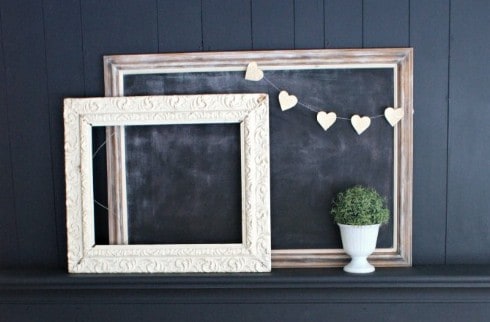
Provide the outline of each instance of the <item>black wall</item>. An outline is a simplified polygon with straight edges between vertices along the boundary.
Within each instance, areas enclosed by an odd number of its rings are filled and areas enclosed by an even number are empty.
[[[102,56],[108,54],[271,49],[394,47],[414,47],[414,141],[413,259],[415,265],[442,264],[490,264],[490,89],[490,1],[484,0],[181,0],[41,0],[0,0],[0,268],[4,270],[35,269],[42,272],[66,271],[66,241],[64,196],[62,98],[69,97],[103,96]],[[223,309],[233,313],[250,310],[237,304]],[[380,312],[396,314],[395,308],[378,304]],[[214,308],[198,306],[211,321]],[[328,304],[321,307],[310,304],[313,312],[333,309]],[[277,306],[270,320],[280,320]],[[14,315],[16,309],[8,307],[4,312]],[[44,305],[40,310],[46,314],[52,309]],[[365,309],[376,313],[375,305]],[[267,307],[257,306],[258,311]]]

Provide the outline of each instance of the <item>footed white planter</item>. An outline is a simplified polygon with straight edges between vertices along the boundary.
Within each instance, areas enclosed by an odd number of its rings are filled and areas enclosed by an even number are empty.
[[[351,257],[351,262],[344,267],[344,271],[351,273],[370,273],[376,270],[367,260],[367,257],[375,251],[379,228],[380,224],[372,225],[365,225],[361,226],[338,224],[340,228],[342,242],[344,251]]]

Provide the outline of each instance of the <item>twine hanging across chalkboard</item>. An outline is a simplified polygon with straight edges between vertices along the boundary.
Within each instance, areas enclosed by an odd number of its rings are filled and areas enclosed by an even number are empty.
[[[301,101],[295,96],[280,88],[264,75],[264,73],[257,64],[256,62],[250,62],[247,67],[245,75],[245,79],[251,81],[265,81],[279,92],[278,99],[282,111],[285,111],[299,105],[313,112],[317,113],[317,121],[322,128],[326,131],[338,120],[343,120],[350,121],[352,126],[359,136],[371,126],[371,120],[384,117],[393,128],[404,116],[404,109],[401,107],[396,108],[392,107],[386,107],[384,114],[369,116],[362,116],[358,114],[354,114],[351,118],[338,116],[334,111],[322,111],[321,108],[307,104]]]

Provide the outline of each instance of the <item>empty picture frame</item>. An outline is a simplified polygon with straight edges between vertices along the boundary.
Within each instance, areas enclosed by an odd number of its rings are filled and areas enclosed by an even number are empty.
[[[230,95],[198,95],[104,98],[65,99],[64,107],[67,226],[68,252],[68,270],[72,273],[191,272],[262,272],[271,270],[271,251],[269,177],[269,126],[268,97],[264,94],[234,94]],[[238,123],[240,128],[242,223],[242,242],[225,244],[170,244],[96,245],[94,233],[94,220],[92,127],[113,127],[157,125],[219,124]],[[121,199],[125,201],[125,187],[121,186],[119,191]]]
[[[389,223],[380,230],[377,248],[369,260],[378,267],[410,266],[412,262],[412,193],[413,107],[412,98],[413,52],[412,48],[371,48],[367,49],[340,49],[216,52],[104,56],[105,96],[158,95],[220,93],[269,93],[270,114],[272,267],[338,267],[347,264],[348,257],[342,249],[338,228],[329,215],[332,200],[336,193],[356,184],[370,185],[387,197],[392,216]],[[345,120],[338,120],[326,133],[317,123],[316,112],[299,105],[283,113],[277,99],[280,90],[285,90],[307,106],[317,106],[326,111],[334,111]],[[110,243],[122,244],[126,242],[120,228],[126,221],[120,210],[117,194],[109,190]],[[115,168],[119,167],[117,154],[122,150],[121,140],[134,140],[120,127],[115,127],[108,133],[108,157]],[[352,114],[377,115],[369,129],[360,136],[355,133],[349,121]],[[382,115],[387,106],[402,107],[405,117],[392,128]],[[265,78],[257,82],[244,80],[246,67],[254,61],[264,73]],[[117,176],[110,175],[117,180],[112,186],[118,187]]]

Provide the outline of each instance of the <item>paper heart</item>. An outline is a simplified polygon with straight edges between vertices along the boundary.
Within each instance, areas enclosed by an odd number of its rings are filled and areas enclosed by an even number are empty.
[[[317,114],[317,120],[320,125],[325,131],[328,129],[335,123],[336,119],[336,113],[332,112],[327,113],[322,111],[318,113]]]
[[[260,81],[263,77],[264,76],[263,72],[258,66],[256,62],[253,62],[249,63],[246,70],[245,77],[246,80],[255,81]]]
[[[292,108],[293,107],[298,103],[298,101],[297,97],[293,95],[289,95],[287,91],[281,91],[279,94],[279,101],[282,111],[285,111]]]
[[[404,112],[403,108],[395,108],[389,107],[385,109],[384,114],[385,117],[392,127],[396,125],[403,117],[404,116]]]
[[[353,127],[358,134],[359,135],[361,134],[370,126],[371,120],[370,118],[366,116],[361,117],[357,114],[351,117],[351,123]]]

